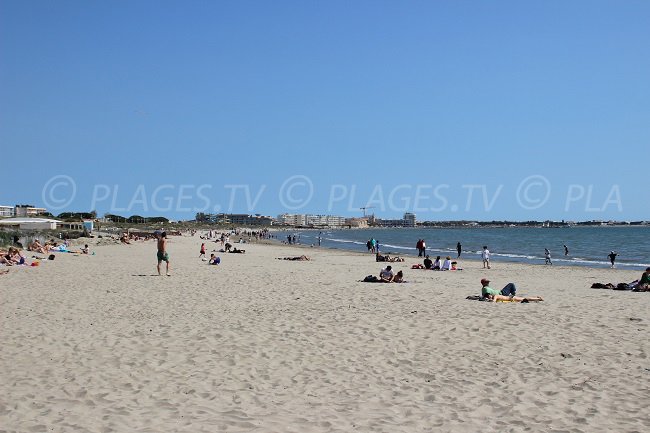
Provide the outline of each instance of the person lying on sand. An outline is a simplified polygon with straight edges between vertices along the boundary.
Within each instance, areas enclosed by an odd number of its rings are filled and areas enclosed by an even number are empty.
[[[280,260],[299,261],[310,261],[311,259],[311,258],[305,255],[301,255],[303,256],[290,257],[278,258],[276,259]]]
[[[34,240],[31,244],[28,245],[28,250],[30,251],[37,252],[43,254],[47,253],[47,249],[42,245],[40,243],[38,240]]]
[[[516,291],[516,287],[514,283],[509,283],[500,291],[498,291],[489,287],[490,280],[484,278],[481,281],[482,288],[481,293],[483,297],[489,299],[493,302],[501,301],[520,302],[536,302],[543,301],[542,297],[519,297],[515,296]]]
[[[376,256],[376,262],[404,262],[405,260],[404,258],[398,257],[391,257],[391,256],[387,254],[382,256],[381,254],[377,253]]]
[[[237,253],[242,254],[246,252],[245,250],[236,248],[235,246],[233,249],[228,252],[233,253]]]

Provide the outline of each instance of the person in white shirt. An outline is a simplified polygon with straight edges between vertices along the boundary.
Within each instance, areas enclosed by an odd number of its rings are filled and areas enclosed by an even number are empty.
[[[445,271],[446,270],[451,270],[451,260],[450,256],[447,256],[441,268],[441,270]]]
[[[483,246],[482,256],[483,264],[484,268],[490,269],[490,252],[487,247],[488,246]]]
[[[392,268],[390,265],[380,271],[380,280],[383,282],[392,282],[394,278],[394,274],[392,270]]]

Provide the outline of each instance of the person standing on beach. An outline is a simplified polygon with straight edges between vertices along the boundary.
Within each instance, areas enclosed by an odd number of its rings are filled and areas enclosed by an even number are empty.
[[[545,253],[544,251],[545,257],[545,264],[548,265],[552,265],[551,256],[551,255],[550,251],[546,248],[545,249]]]
[[[426,244],[424,239],[422,239],[421,242],[421,246],[422,256],[426,257]]]
[[[418,251],[418,257],[420,257],[422,256],[422,252],[421,245],[422,241],[423,240],[419,239],[416,244],[416,248]]]
[[[564,249],[564,255],[567,256],[568,256],[569,252],[568,247],[565,245],[563,245]]]
[[[162,260],[166,262],[166,275],[170,277],[170,269],[169,256],[166,250],[166,243],[167,241],[166,236],[166,232],[162,232],[158,237],[157,246],[157,256],[158,262],[157,266],[158,276],[162,275],[161,274],[160,268]]]
[[[483,267],[489,269],[490,269],[490,252],[487,247],[488,246],[483,246],[482,257],[483,263]]]
[[[610,260],[611,264],[611,268],[615,268],[615,261],[618,254],[613,251],[611,251],[611,252],[608,256],[608,257]]]
[[[462,251],[462,247],[460,242],[458,242],[456,247],[458,255],[457,254],[457,258],[460,258]]]

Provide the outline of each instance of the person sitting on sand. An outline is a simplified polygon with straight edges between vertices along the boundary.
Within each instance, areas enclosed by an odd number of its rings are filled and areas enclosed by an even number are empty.
[[[437,256],[435,260],[431,269],[434,270],[440,270],[441,266],[441,257],[439,256]]]
[[[10,247],[5,257],[6,260],[13,265],[21,265],[25,263],[25,258],[22,254],[18,249],[14,247]]]
[[[392,267],[390,265],[380,271],[380,281],[383,282],[389,283],[393,281],[395,275],[394,274],[392,270]]]
[[[13,262],[10,258],[7,251],[0,250],[0,264],[7,266],[13,266]]]
[[[451,269],[451,260],[450,256],[447,256],[440,269],[444,271],[452,270]]]
[[[386,259],[390,257],[386,256],[383,256],[377,252],[376,255],[376,262],[382,262],[389,261]]]
[[[641,278],[637,284],[633,289],[633,291],[638,292],[646,292],[650,291],[650,267],[648,267],[642,275]]]
[[[427,255],[424,260],[423,264],[424,264],[425,269],[431,269],[433,265],[433,263],[429,256]]]
[[[84,254],[89,254],[89,248],[88,244],[85,244],[84,248],[81,248],[81,253]]]
[[[392,281],[394,283],[402,283],[404,282],[403,277],[403,273],[400,269],[394,277]]]
[[[219,265],[221,261],[219,257],[215,256],[215,254],[211,254],[210,258],[208,262],[208,265]]]
[[[301,261],[310,261],[311,259],[311,258],[305,255],[301,255],[303,256],[290,257],[278,258],[278,260]]]
[[[230,251],[232,247],[233,246],[229,243],[225,243],[224,249],[225,247],[225,252],[230,252]]]
[[[536,302],[543,301],[542,297],[519,297],[515,296],[516,291],[516,287],[514,283],[509,283],[500,291],[498,291],[489,287],[490,280],[483,278],[481,281],[482,288],[481,293],[483,297],[495,302],[500,301],[523,302]]]

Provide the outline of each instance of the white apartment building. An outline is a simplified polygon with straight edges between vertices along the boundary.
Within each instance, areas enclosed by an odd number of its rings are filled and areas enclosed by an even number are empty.
[[[301,214],[280,214],[277,219],[282,224],[297,226],[331,227],[338,227],[346,225],[346,218],[341,216],[323,215]]]
[[[9,217],[14,217],[14,206],[8,206],[0,205],[0,218]]]
[[[406,213],[404,214],[403,219],[405,223],[404,224],[405,227],[415,227],[416,225],[416,215],[412,213]]]
[[[45,213],[47,210],[43,208],[34,207],[26,205],[16,205],[14,208],[14,217],[32,217],[41,214]]]
[[[295,226],[305,226],[306,222],[305,215],[293,214],[289,214],[285,213],[278,216],[278,220],[280,224]]]

